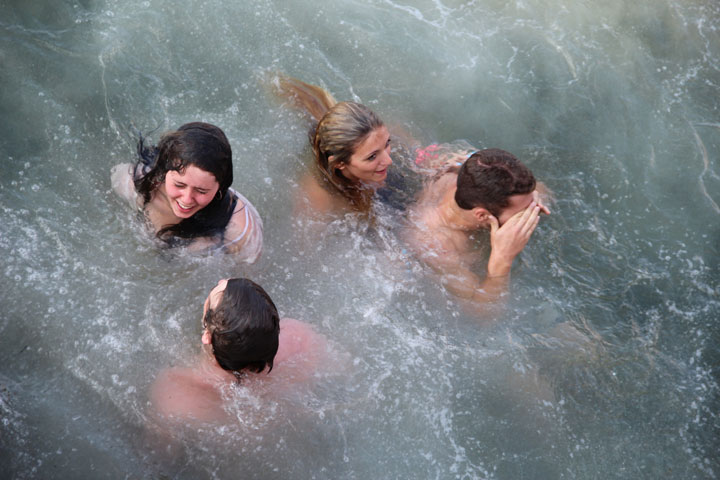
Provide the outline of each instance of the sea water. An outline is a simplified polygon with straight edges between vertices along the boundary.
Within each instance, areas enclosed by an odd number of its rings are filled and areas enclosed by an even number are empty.
[[[715,1],[424,0],[314,1],[131,1],[11,2],[0,4],[0,299],[0,469],[10,478],[463,478],[467,479],[718,478],[718,391],[720,196],[720,7]],[[517,154],[553,192],[556,200],[514,266],[508,308],[490,326],[464,311],[428,269],[408,254],[396,227],[404,221],[401,211],[385,211],[373,229],[351,215],[324,226],[295,215],[292,207],[300,177],[309,169],[308,119],[270,94],[266,79],[277,71],[326,87],[339,100],[359,100],[374,109],[391,128],[424,144],[465,140],[476,147],[499,147]],[[160,369],[186,364],[199,353],[201,303],[218,278],[247,275],[268,289],[283,315],[303,319],[328,338],[336,356],[311,383],[282,397],[262,400],[239,385],[228,400],[237,423],[175,432],[182,449],[171,459],[150,439],[147,389]],[[134,141],[139,130],[156,142],[161,133],[190,121],[212,122],[225,130],[234,151],[234,186],[254,203],[266,223],[263,259],[253,266],[162,249],[110,187],[110,167],[134,160]]]

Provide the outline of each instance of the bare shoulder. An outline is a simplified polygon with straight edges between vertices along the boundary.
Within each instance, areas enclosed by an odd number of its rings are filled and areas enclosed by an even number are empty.
[[[291,318],[282,318],[280,323],[279,347],[276,356],[276,362],[281,363],[299,356],[307,356],[318,353],[326,348],[326,340],[324,336],[318,333],[307,323]]]
[[[437,210],[443,196],[449,189],[454,188],[457,174],[449,172],[439,176],[427,183],[418,197],[417,202],[409,209],[409,217],[411,221],[407,230],[406,238],[413,243],[418,243],[422,246],[432,246],[437,248],[450,241],[449,236],[438,220]]]
[[[320,185],[317,179],[311,173],[307,173],[300,181],[300,190],[295,200],[295,210],[307,213],[329,213],[338,208],[338,201],[333,195]]]
[[[438,205],[443,194],[453,187],[456,175],[452,174],[440,177],[427,187],[410,213],[410,223],[404,234],[404,239],[414,254],[434,268],[443,270],[447,267],[457,265],[462,256],[464,245],[467,241],[467,234],[448,228],[439,216]]]
[[[307,382],[314,378],[339,368],[340,363],[328,347],[328,343],[325,336],[317,332],[307,323],[290,318],[282,318],[280,323],[279,347],[275,358],[272,373],[276,382],[283,383],[286,387],[293,384]]]
[[[452,234],[443,228],[439,228],[431,230],[427,228],[420,228],[410,233],[408,240],[415,255],[435,268],[440,268],[457,265],[461,257],[461,253],[458,248],[456,240]]]
[[[111,170],[111,185],[114,191],[122,198],[128,201],[133,205],[137,205],[138,195],[135,189],[132,172],[133,165],[129,163],[123,163],[114,166]]]
[[[192,418],[203,421],[211,421],[219,419],[223,412],[220,392],[191,369],[187,368],[170,368],[159,373],[150,390],[150,398],[155,414],[166,419],[176,418],[181,419]]]

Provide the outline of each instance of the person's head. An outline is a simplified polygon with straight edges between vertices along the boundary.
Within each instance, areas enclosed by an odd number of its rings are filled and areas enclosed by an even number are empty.
[[[471,211],[481,221],[490,214],[496,217],[500,225],[504,224],[508,219],[518,212],[526,208],[532,202],[536,184],[535,178],[530,170],[512,154],[506,151],[492,148],[476,152],[467,159],[458,172],[455,201],[460,208]]]
[[[387,129],[377,115],[364,105],[353,102],[340,102],[328,110],[318,123],[312,138],[312,145],[318,167],[323,175],[334,185],[342,190],[353,187],[358,187],[360,183],[379,184],[385,180],[388,168],[392,163],[390,156],[390,137]]]
[[[245,278],[234,278],[220,281],[211,291],[204,305],[202,343],[211,347],[213,355],[220,367],[237,375],[244,371],[261,372],[267,367],[272,370],[274,358],[278,349],[280,327],[277,309],[269,296],[262,287]]]
[[[390,156],[390,137],[387,129],[381,119],[370,108],[355,102],[337,102],[329,92],[322,88],[284,75],[273,76],[273,86],[277,94],[287,98],[313,116],[318,123],[310,132],[310,140],[319,173],[335,189],[359,209],[364,210],[369,209],[369,197],[363,193],[363,184],[381,184],[387,176],[387,169],[392,163]]]
[[[157,189],[163,189],[175,216],[182,219],[179,225],[161,230],[159,237],[166,233],[187,238],[204,235],[224,228],[232,212],[228,212],[228,190],[233,180],[232,154],[230,145],[227,138],[221,129],[213,125],[200,122],[191,122],[183,125],[176,130],[164,134],[156,147],[149,149],[143,146],[142,137],[138,145],[139,162],[149,164],[149,171],[135,181],[136,188],[147,204]],[[186,222],[201,212],[205,214],[190,222]]]

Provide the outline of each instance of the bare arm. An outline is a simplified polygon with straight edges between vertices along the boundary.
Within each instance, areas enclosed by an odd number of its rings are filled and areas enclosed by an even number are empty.
[[[483,305],[499,300],[507,291],[511,266],[514,259],[523,249],[538,224],[541,208],[534,200],[526,209],[513,216],[500,228],[496,217],[489,217],[490,227],[491,252],[485,279],[471,271],[469,264],[451,238],[435,235],[416,236],[412,242],[423,260],[441,275],[441,282],[452,294],[467,301],[473,311],[483,310]]]
[[[160,372],[150,389],[151,413],[159,423],[164,423],[170,428],[174,422],[189,423],[187,422],[222,422],[227,420],[227,415],[222,407],[222,397],[220,391],[198,373],[188,368],[173,368]]]
[[[489,265],[488,274],[482,278],[471,270],[469,262],[451,245],[437,239],[431,243],[423,245],[420,256],[435,272],[439,274],[442,285],[452,294],[469,302],[474,310],[480,305],[500,299],[507,290],[509,279],[509,269],[506,273],[500,264],[493,267],[498,271],[492,271]]]

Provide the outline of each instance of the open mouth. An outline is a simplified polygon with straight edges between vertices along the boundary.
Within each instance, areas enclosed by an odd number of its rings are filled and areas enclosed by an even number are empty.
[[[178,208],[181,212],[186,213],[192,210],[193,207],[194,209],[194,206],[187,206],[183,204],[179,201],[176,201]]]

